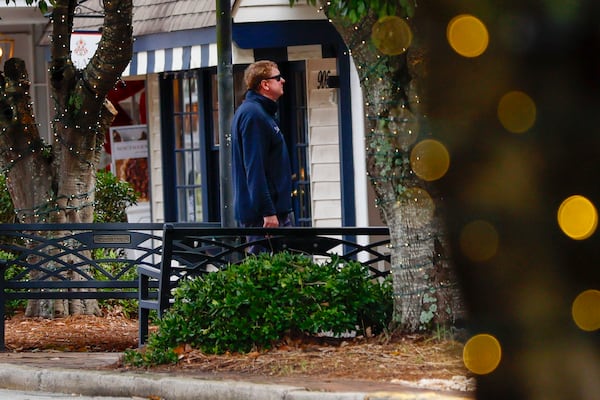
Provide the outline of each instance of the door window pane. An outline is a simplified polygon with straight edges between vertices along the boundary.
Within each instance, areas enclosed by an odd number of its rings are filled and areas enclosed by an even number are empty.
[[[174,110],[175,154],[175,174],[176,180],[175,185],[177,197],[178,215],[178,222],[194,222],[203,220],[203,203],[202,172],[199,118],[199,106],[198,101],[199,97],[197,76],[193,74],[175,78],[173,86]]]
[[[305,75],[304,71],[293,71],[290,75],[290,81],[294,83],[294,100],[292,104],[295,124],[294,129],[295,134],[294,139],[295,157],[294,164],[297,169],[295,189],[293,194],[295,198],[295,211],[298,226],[312,226],[311,210],[310,179],[310,172],[308,158],[308,138],[307,113],[305,81]]]

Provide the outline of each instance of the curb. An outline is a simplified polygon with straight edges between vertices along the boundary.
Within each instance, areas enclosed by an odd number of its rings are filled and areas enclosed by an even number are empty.
[[[342,393],[308,392],[307,388],[283,385],[268,385],[234,381],[211,381],[189,378],[168,377],[151,374],[119,374],[111,372],[62,369],[46,369],[8,364],[0,364],[0,385],[5,389],[28,390],[61,393],[74,393],[91,396],[131,397],[135,396],[148,398],[153,396],[171,400],[207,400],[211,399],[234,400],[303,400],[312,399],[335,400],[365,400],[365,393]]]
[[[156,374],[118,373],[103,371],[93,371],[57,368],[50,369],[10,364],[0,364],[0,387],[7,389],[50,392],[57,393],[73,393],[90,396],[137,397],[149,398],[153,396],[168,400],[344,400],[393,400],[397,399],[410,400],[432,399],[441,400],[472,400],[472,398],[443,395],[433,392],[377,392],[371,393],[349,392],[331,392],[311,391],[303,387],[274,384],[262,384],[234,381],[214,381],[191,378],[172,377]]]

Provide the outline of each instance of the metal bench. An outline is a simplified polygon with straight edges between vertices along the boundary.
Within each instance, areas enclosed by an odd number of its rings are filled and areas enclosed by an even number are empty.
[[[9,300],[78,299],[138,299],[138,291],[137,266],[159,267],[160,263],[162,244],[162,224],[140,224],[112,223],[110,224],[3,224],[0,228],[0,249],[11,254],[13,258],[0,260],[0,351],[5,349],[5,306]],[[10,277],[6,273],[10,266],[14,267]],[[105,249],[93,256],[92,252],[100,249]]]

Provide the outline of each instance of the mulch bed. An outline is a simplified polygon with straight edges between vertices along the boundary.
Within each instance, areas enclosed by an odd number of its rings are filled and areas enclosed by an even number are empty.
[[[153,367],[156,372],[176,370],[188,374],[222,373],[243,376],[284,377],[317,377],[321,379],[352,379],[384,382],[403,381],[418,381],[424,379],[466,379],[472,377],[462,362],[462,343],[449,340],[437,340],[417,335],[412,336],[341,339],[285,339],[271,350],[240,354],[208,355],[184,345],[177,348],[180,358],[179,364]],[[6,320],[6,344],[9,351],[19,352],[42,351],[85,352],[120,352],[138,347],[138,321],[119,314],[108,314],[102,317],[81,315],[55,319],[25,318],[21,312]],[[127,366],[118,365],[114,369],[133,369]]]

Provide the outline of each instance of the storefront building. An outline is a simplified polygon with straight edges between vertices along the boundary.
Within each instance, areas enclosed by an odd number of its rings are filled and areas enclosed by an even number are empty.
[[[134,54],[121,82],[110,98],[120,111],[107,139],[106,166],[124,178],[140,182],[140,175],[145,175],[146,183],[141,185],[144,195],[136,209],[130,211],[131,222],[181,222],[220,221],[219,130],[217,83],[217,52],[214,1],[192,0],[136,0],[134,4]],[[290,8],[288,0],[239,0],[232,3],[233,77],[235,106],[240,105],[245,92],[242,80],[244,68],[254,60],[269,59],[277,62],[286,81],[285,94],[279,101],[279,118],[293,162],[294,184],[294,210],[298,226],[364,226],[381,224],[372,206],[366,177],[363,138],[364,125],[359,83],[352,61],[339,35],[319,10],[302,3]],[[97,34],[101,19],[86,15],[75,20],[76,40]],[[40,58],[39,47],[47,45],[47,39],[33,37],[42,30],[39,26],[31,31],[32,40],[38,40],[31,57]],[[97,0],[82,2],[88,13],[101,13],[101,3]],[[39,77],[39,93],[48,96],[43,77]]]

